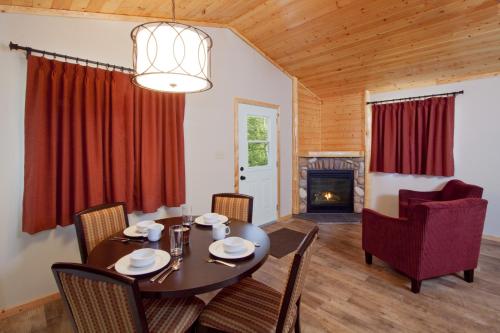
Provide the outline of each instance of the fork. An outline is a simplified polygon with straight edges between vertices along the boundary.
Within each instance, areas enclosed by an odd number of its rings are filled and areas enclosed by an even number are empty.
[[[166,268],[162,270],[157,274],[151,278],[150,279],[149,281],[151,282],[155,282],[160,276],[168,271],[172,268],[174,263],[171,263],[173,264],[167,266]]]
[[[158,280],[158,283],[162,283],[169,275],[175,271],[179,270],[181,262],[181,261],[177,259],[172,266],[170,271],[169,271],[162,277]]]
[[[142,239],[135,239],[119,237],[113,237],[109,240],[120,241],[124,243],[133,242],[142,243],[146,243],[149,241]]]
[[[231,267],[236,267],[236,265],[234,264],[225,262],[220,260],[208,258],[207,261],[209,263],[217,263],[225,265]]]

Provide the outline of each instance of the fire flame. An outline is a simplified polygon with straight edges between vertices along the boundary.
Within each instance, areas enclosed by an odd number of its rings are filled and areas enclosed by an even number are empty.
[[[332,199],[333,195],[331,192],[324,192],[324,193],[323,195],[326,200],[328,200]]]

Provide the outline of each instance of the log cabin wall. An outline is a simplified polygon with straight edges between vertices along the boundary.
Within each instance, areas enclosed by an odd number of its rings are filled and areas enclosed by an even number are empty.
[[[300,156],[308,156],[312,153],[323,152],[362,152],[365,148],[364,139],[365,141],[365,100],[364,93],[355,93],[320,99],[299,83],[298,88],[298,152]]]
[[[365,126],[364,111],[364,93],[359,93],[347,94],[323,99],[321,109],[321,151],[325,152],[336,151],[364,151],[364,130]]]
[[[299,82],[298,87],[298,123],[296,124],[298,128],[298,151],[299,155],[307,154],[312,151],[321,151],[321,100],[315,95],[302,85]]]

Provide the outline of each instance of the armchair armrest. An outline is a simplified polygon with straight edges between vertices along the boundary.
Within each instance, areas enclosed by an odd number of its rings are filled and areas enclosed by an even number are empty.
[[[383,215],[369,209],[364,209],[362,220],[362,246],[364,251],[375,256],[406,273],[411,271],[409,259],[410,254],[416,252],[414,249],[415,241],[415,234],[417,234],[418,225],[414,221],[403,218],[395,218]]]
[[[439,200],[440,195],[441,191],[431,191],[425,192],[402,189],[399,192],[399,218],[405,218],[409,216],[409,209],[410,207],[422,202]],[[415,202],[410,205],[410,199],[415,200],[422,200],[419,202]]]
[[[406,232],[409,229],[410,225],[406,218],[395,218],[381,214],[373,210],[364,208],[362,214],[362,236],[363,248],[369,252],[371,252],[366,247],[370,248],[372,244],[379,247],[382,242],[393,243],[393,239],[400,239]]]

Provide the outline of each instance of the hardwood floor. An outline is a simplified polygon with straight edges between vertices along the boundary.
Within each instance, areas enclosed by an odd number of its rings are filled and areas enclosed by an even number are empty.
[[[396,272],[375,257],[371,266],[364,264],[364,255],[361,249],[361,226],[357,224],[322,224],[311,267],[309,271],[303,296],[301,319],[303,332],[496,332],[500,332],[500,243],[483,239],[479,267],[475,275],[474,283],[470,284],[464,281],[461,275],[452,275],[424,281],[420,294],[413,294],[410,290],[410,280]],[[0,332],[69,332],[71,328],[59,300],[34,310],[0,321]],[[279,259],[270,256],[266,263],[253,277],[264,282],[279,290],[283,290],[292,254]],[[283,227],[304,232],[311,228],[312,222],[293,219],[286,222],[277,223],[266,227],[266,231],[273,231]],[[212,295],[203,295],[204,300],[208,300]]]

